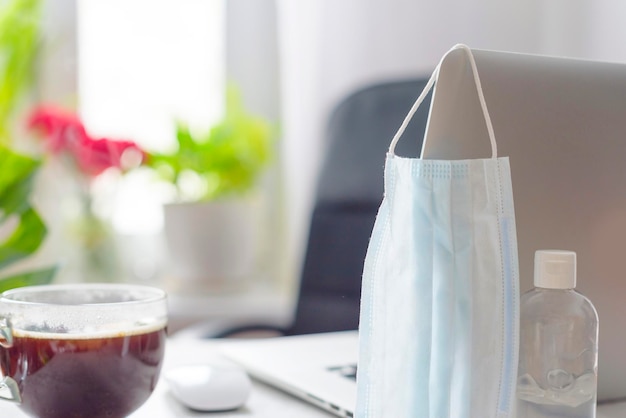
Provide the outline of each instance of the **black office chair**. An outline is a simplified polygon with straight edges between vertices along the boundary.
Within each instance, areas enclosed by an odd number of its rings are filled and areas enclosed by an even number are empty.
[[[339,103],[330,116],[327,131],[327,150],[318,183],[317,192],[311,220],[294,321],[285,334],[303,334],[358,329],[362,270],[368,243],[378,209],[383,197],[383,177],[384,161],[390,141],[428,80],[415,80],[386,82],[367,87],[352,94]],[[397,154],[407,156],[418,156],[421,148],[428,112],[427,106],[423,106],[415,116],[397,147]]]
[[[224,337],[246,331],[275,330],[284,335],[292,335],[358,329],[362,270],[368,243],[378,208],[383,198],[383,171],[385,158],[391,139],[426,83],[425,78],[415,80],[384,82],[361,89],[341,101],[331,114],[327,128],[327,149],[318,183],[303,266],[294,320],[287,329],[279,329],[270,325],[252,324],[206,334],[211,337]],[[419,156],[429,107],[424,105],[416,114],[396,149],[398,155]]]

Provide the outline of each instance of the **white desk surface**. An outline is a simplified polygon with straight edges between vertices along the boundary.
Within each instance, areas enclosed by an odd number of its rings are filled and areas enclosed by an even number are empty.
[[[153,395],[139,410],[128,418],[195,418],[199,417],[222,418],[270,418],[289,418],[293,417],[304,418],[332,418],[333,415],[293,397],[258,382],[254,382],[252,394],[244,407],[236,411],[221,413],[202,413],[190,411],[177,403],[170,395],[166,383],[161,379]],[[208,340],[169,340],[167,348],[164,369],[179,364],[185,364],[208,361],[218,355],[215,348],[215,343]],[[626,418],[626,402],[598,406],[597,418]],[[0,401],[0,417],[23,418],[27,417],[18,407],[7,402]]]
[[[160,379],[155,391],[149,400],[137,411],[129,416],[129,418],[193,418],[201,417],[218,418],[250,418],[254,417],[273,418],[291,417],[306,418],[333,418],[332,414],[327,413],[321,409],[303,402],[296,398],[258,382],[254,382],[253,391],[245,406],[236,411],[220,413],[207,413],[193,412],[182,406],[171,396],[164,380]],[[214,343],[209,340],[185,340],[181,341],[169,340],[166,349],[166,355],[163,370],[174,365],[206,362],[218,355]],[[28,418],[16,405],[0,400],[0,417],[21,418]]]

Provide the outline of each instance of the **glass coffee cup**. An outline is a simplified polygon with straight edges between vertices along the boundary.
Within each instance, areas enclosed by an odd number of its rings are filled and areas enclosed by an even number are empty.
[[[0,297],[0,368],[1,372],[0,397],[19,403],[24,412],[37,418],[98,417],[119,418],[128,416],[147,400],[156,386],[163,360],[166,340],[167,306],[165,291],[152,287],[124,284],[68,284],[25,287],[6,291]]]

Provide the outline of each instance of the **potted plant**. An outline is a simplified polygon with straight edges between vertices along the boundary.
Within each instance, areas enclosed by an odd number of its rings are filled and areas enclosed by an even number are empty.
[[[25,271],[21,262],[26,261],[37,251],[47,235],[46,225],[30,201],[35,176],[41,166],[39,161],[15,151],[12,146],[16,120],[21,106],[33,83],[37,51],[40,39],[40,20],[41,4],[40,0],[13,0],[0,4],[0,52],[3,58],[0,63],[0,144],[0,292],[11,288],[29,285],[50,283],[58,269],[54,266]]]
[[[148,153],[146,164],[157,172],[160,178],[174,186],[176,190],[176,200],[164,206],[165,233],[173,275],[187,284],[185,288],[209,287],[213,290],[236,287],[252,272],[257,254],[258,214],[259,210],[254,194],[262,175],[273,155],[273,129],[267,121],[246,111],[243,106],[238,91],[232,86],[228,87],[226,97],[225,113],[222,119],[206,133],[195,136],[184,123],[177,123],[177,148],[173,152],[164,154]]]
[[[40,25],[41,7],[41,0],[11,0],[0,3],[0,54],[2,58],[0,64],[0,144],[10,147],[14,135],[16,118],[32,88],[36,76],[38,51],[41,43]]]

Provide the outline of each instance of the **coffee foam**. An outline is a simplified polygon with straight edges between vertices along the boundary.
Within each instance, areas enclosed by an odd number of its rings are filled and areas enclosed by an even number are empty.
[[[106,326],[101,326],[97,329],[88,327],[84,327],[78,331],[63,331],[63,325],[55,327],[48,324],[38,328],[33,326],[26,329],[16,328],[13,329],[13,336],[20,338],[70,340],[76,340],[100,338],[118,338],[146,334],[162,330],[166,328],[167,324],[167,320],[154,320],[150,322],[127,322],[110,324]],[[56,332],[55,328],[60,330]]]

